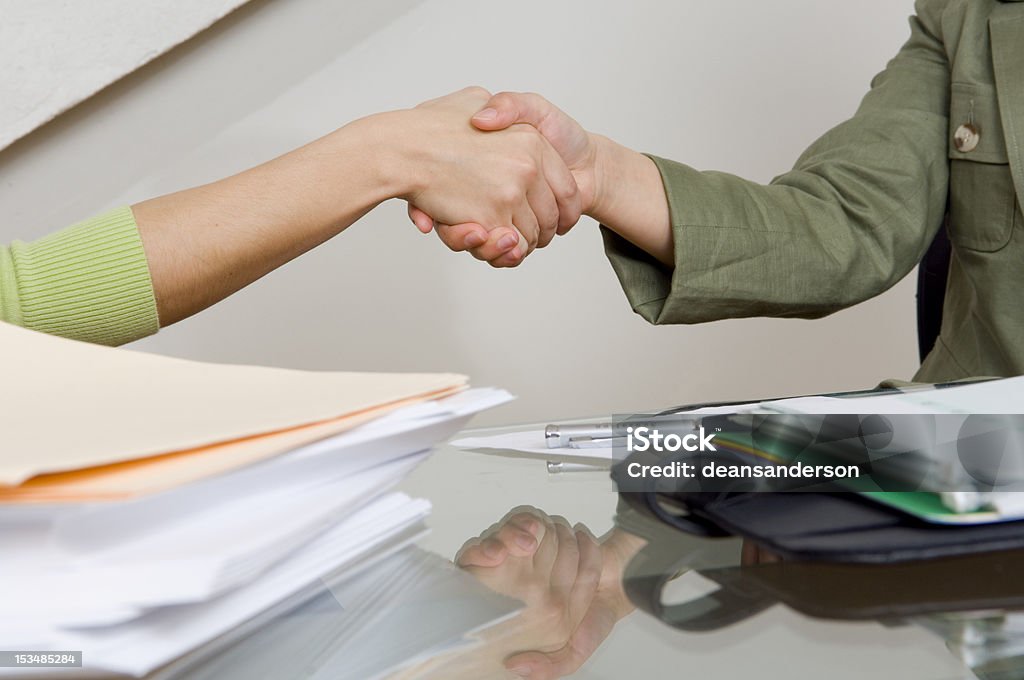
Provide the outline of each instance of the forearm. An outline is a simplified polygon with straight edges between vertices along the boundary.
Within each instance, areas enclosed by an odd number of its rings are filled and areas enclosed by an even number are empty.
[[[161,325],[171,324],[210,306],[294,258],[338,234],[386,198],[399,192],[384,169],[388,162],[386,147],[380,144],[380,126],[377,118],[359,120],[303,147],[254,168],[213,183],[141,202],[132,207],[149,264]]]
[[[587,209],[587,214],[666,265],[672,265],[674,261],[674,238],[671,227],[669,206],[660,173],[651,159],[600,135],[591,135],[596,152],[594,164],[594,201]]]
[[[629,564],[647,544],[647,540],[616,526],[600,538],[602,553],[604,559],[601,580],[599,588],[610,609],[614,613],[616,620],[623,618],[634,610],[634,605],[630,602],[623,589],[625,572]]]

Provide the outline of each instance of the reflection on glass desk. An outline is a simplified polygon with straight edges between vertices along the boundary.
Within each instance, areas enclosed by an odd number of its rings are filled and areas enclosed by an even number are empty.
[[[511,658],[537,678],[791,678],[1024,679],[1024,613],[1024,551],[906,566],[846,566],[780,562],[732,539],[707,539],[685,535],[642,514],[614,493],[607,472],[595,471],[550,475],[543,460],[465,452],[443,445],[400,488],[432,502],[431,534],[355,575],[341,574],[241,630],[153,675],[157,678],[241,679],[246,678],[517,678],[506,666]],[[456,567],[452,560],[484,555],[480,537],[504,537],[511,522],[521,535],[524,516],[539,542],[531,548],[510,547],[495,566]]]

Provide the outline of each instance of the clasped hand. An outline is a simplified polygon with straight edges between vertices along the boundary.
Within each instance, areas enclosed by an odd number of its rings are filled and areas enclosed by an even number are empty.
[[[404,126],[408,143],[403,158],[406,174],[417,179],[399,195],[408,201],[410,218],[423,233],[435,230],[445,244],[454,251],[466,251],[496,267],[516,266],[537,247],[545,247],[556,236],[569,232],[594,200],[593,168],[595,151],[589,136],[577,123],[537,95],[504,93],[493,97],[483,88],[468,88],[450,95],[429,101],[412,110]]]
[[[642,539],[620,532],[612,532],[601,544],[581,524],[573,527],[562,517],[551,517],[536,508],[521,507],[511,511],[499,522],[464,545],[455,562],[495,591],[522,600],[526,605],[517,629],[522,633],[502,641],[504,666],[518,675],[536,680],[553,680],[575,672],[590,656],[610,633],[616,622],[633,610],[620,584],[626,564],[643,544]]]

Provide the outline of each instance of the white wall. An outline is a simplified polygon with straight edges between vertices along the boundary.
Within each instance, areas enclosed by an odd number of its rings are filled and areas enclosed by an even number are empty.
[[[873,76],[905,40],[912,0],[841,3],[816,0],[646,1],[524,1],[503,13],[494,4],[465,0],[384,0],[373,4],[324,0],[276,0],[252,3],[194,40],[0,154],[0,240],[33,237],[112,205],[212,179],[260,161],[369,112],[409,105],[469,84],[540,91],[594,129],[641,150],[765,181],[788,168],[801,150],[823,131],[851,114]],[[912,281],[860,307],[820,321],[746,320],[687,327],[649,327],[629,309],[603,255],[595,223],[586,222],[514,271],[492,271],[468,257],[449,254],[432,238],[421,237],[404,219],[404,206],[391,201],[343,235],[222,304],[139,345],[146,350],[210,360],[358,370],[449,370],[469,373],[475,384],[505,386],[522,398],[481,422],[512,422],[655,407],[683,401],[764,396],[871,385],[887,376],[908,377],[916,368]]]
[[[90,0],[86,2],[68,2],[64,0],[0,0],[0,94],[0,149],[209,26],[248,0]]]

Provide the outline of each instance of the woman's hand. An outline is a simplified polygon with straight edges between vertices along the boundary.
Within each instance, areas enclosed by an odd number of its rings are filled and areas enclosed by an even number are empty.
[[[370,117],[388,153],[386,167],[394,187],[393,194],[425,209],[440,222],[451,224],[473,222],[477,236],[502,228],[504,250],[516,262],[537,247],[546,246],[558,230],[576,222],[581,214],[581,199],[576,182],[563,160],[536,128],[524,124],[512,125],[497,133],[484,133],[470,125],[469,120],[490,98],[490,93],[480,88],[470,88],[421,104],[417,108]],[[479,239],[455,238],[456,234],[446,234],[450,246],[457,250],[479,246]],[[519,244],[519,233],[525,242]]]
[[[506,92],[491,97],[480,110],[474,112],[471,122],[478,130],[497,131],[524,124],[530,125],[543,135],[560,157],[575,179],[579,192],[579,211],[562,212],[556,234],[564,235],[576,224],[581,214],[592,212],[597,192],[597,145],[594,138],[574,119],[539,95],[530,93],[512,93]],[[508,230],[503,229],[487,232],[480,225],[473,223],[456,224],[446,223],[421,203],[410,201],[409,214],[411,219],[422,232],[428,233],[434,225],[443,242],[453,250],[467,249],[476,257],[498,267],[519,265],[520,259],[510,261],[506,258]],[[467,238],[474,246],[466,248]]]

